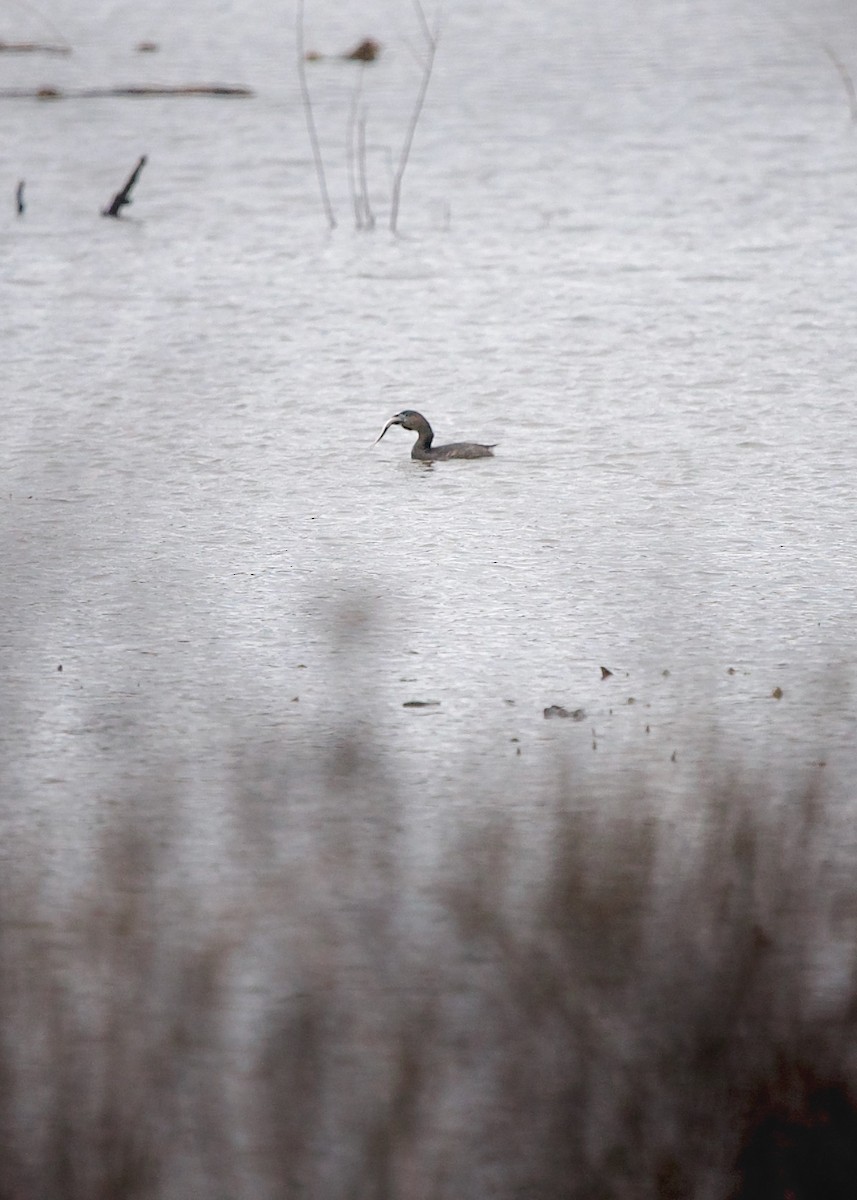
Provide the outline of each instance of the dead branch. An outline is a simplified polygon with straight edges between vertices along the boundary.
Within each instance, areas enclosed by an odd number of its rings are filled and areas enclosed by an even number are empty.
[[[130,195],[147,160],[145,154],[139,160],[135,168],[122,189],[114,197],[110,205],[107,209],[102,210],[102,216],[118,218],[123,207],[132,203]]]

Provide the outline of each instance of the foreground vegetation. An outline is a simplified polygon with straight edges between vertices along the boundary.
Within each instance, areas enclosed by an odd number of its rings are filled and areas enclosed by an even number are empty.
[[[757,783],[712,785],[675,819],[662,816],[657,794],[582,795],[560,786],[552,810],[526,819],[500,815],[449,837],[432,870],[417,866],[402,799],[346,746],[309,787],[293,788],[285,771],[252,771],[220,809],[217,831],[199,829],[168,790],[138,798],[104,841],[85,889],[46,888],[31,863],[6,860],[0,929],[0,1200],[137,1197],[515,1198],[841,1197],[857,1195],[857,851],[847,816],[814,785],[762,794]]]

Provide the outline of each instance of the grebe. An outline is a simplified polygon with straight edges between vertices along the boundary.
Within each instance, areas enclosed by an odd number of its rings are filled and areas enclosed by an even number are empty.
[[[470,442],[453,443],[440,446],[432,446],[434,434],[428,420],[418,412],[411,410],[403,410],[389,420],[376,441],[376,445],[391,426],[398,425],[408,430],[417,432],[418,436],[410,454],[413,459],[421,461],[434,461],[454,459],[473,459],[493,456],[493,445],[486,445]]]

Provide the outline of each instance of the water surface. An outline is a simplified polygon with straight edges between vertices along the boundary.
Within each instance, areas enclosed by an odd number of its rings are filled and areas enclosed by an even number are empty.
[[[306,45],[340,51],[371,32],[385,50],[370,68],[324,60],[308,70],[338,227],[329,234],[319,205],[295,70],[292,14],[273,4],[69,4],[4,14],[3,37],[45,37],[47,19],[74,45],[68,58],[3,57],[7,86],[222,82],[252,86],[253,99],[2,101],[0,123],[9,200],[0,241],[4,399],[0,639],[4,700],[1,756],[11,799],[9,826],[44,848],[84,843],[112,805],[163,778],[208,809],[247,755],[303,763],[354,729],[425,821],[476,804],[534,805],[559,753],[607,781],[642,773],[682,795],[710,756],[806,773],[822,760],[846,782],[854,734],[855,586],[853,383],[857,369],[853,202],[857,147],[845,89],[825,47],[857,73],[857,24],[846,4],[567,4],[450,4],[403,194],[399,238],[386,229],[391,177],[419,80],[419,30],[410,4],[376,1],[353,16],[328,3],[307,4]],[[498,441],[495,460],[423,466],[409,461],[409,437],[396,428],[371,448],[388,416],[406,406],[425,412],[441,440]],[[375,232],[354,231],[344,151],[350,109],[361,70]],[[150,156],[126,219],[98,217],[142,152]],[[586,711],[583,721],[543,719],[549,704]],[[11,202],[17,178],[26,178],[27,213],[18,220]],[[158,55],[133,53],[143,37],[160,43]]]

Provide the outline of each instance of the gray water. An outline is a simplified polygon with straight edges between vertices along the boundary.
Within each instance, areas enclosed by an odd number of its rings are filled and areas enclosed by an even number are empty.
[[[544,1],[446,4],[433,78],[405,178],[398,238],[387,230],[391,176],[420,79],[420,25],[406,0],[372,0],[357,8],[307,0],[306,46],[336,53],[372,33],[385,47],[377,63],[313,62],[308,74],[338,228],[326,231],[300,102],[292,5],[47,1],[0,9],[4,40],[68,38],[69,57],[1,56],[4,86],[74,88],[145,82],[247,84],[253,98],[0,100],[2,352],[2,764],[12,802],[6,825],[42,846],[83,842],[120,800],[164,779],[208,809],[245,757],[310,758],[355,731],[425,819],[473,803],[535,804],[559,757],[606,779],[645,776],[679,792],[712,763],[840,774],[847,792],[855,716],[855,528],[857,309],[854,286],[857,131],[839,68],[857,75],[857,18],[847,3]],[[395,428],[373,449],[384,422],[403,406],[424,411],[441,439],[499,442],[495,460],[422,466],[409,460],[410,436]],[[359,76],[376,231],[354,231],[344,145]],[[122,221],[98,217],[141,153],[150,157]],[[585,712],[582,720],[544,720],[550,704]],[[17,179],[26,179],[27,213],[14,215]],[[134,53],[143,37],[160,43],[159,54]]]

